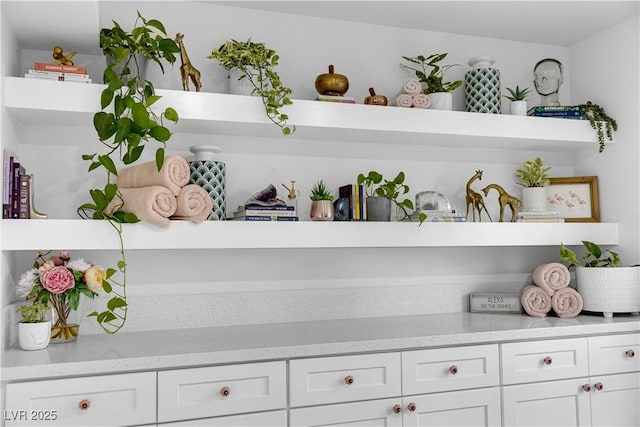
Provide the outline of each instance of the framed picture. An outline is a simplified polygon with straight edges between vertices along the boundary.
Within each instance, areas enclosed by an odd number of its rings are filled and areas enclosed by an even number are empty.
[[[566,222],[600,222],[598,186],[598,181],[597,176],[582,176],[580,177],[562,177],[550,178],[551,184],[546,187],[547,205],[549,208],[559,212]]]

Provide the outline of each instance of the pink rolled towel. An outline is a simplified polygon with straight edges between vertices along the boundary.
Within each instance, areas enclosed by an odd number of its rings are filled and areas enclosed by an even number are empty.
[[[415,95],[414,95],[412,99],[413,107],[417,108],[426,109],[430,107],[431,105],[431,98],[425,94],[419,93]]]
[[[570,282],[570,273],[567,267],[560,263],[545,263],[547,264],[542,264],[536,267],[532,273],[533,283],[544,289],[549,296],[553,296],[555,292],[568,286]]]
[[[524,288],[521,293],[521,303],[524,309],[530,316],[537,317],[545,317],[551,310],[552,306],[551,297],[540,287],[533,285],[529,285]]]
[[[122,195],[123,206],[120,209],[125,212],[129,212],[134,214],[141,220],[163,227],[169,227],[169,217],[175,213],[177,206],[176,198],[170,190],[162,186],[150,186],[139,188],[119,188]],[[112,211],[118,208],[120,200],[116,198],[110,205],[108,209]]]
[[[412,95],[412,96],[417,94],[421,92],[422,90],[422,86],[419,80],[414,78],[409,78],[404,81],[401,92],[405,94]]]
[[[398,95],[395,100],[395,105],[399,107],[410,108],[413,104],[413,100],[411,95],[402,93],[404,94],[402,94]]]
[[[207,192],[197,184],[189,184],[182,188],[176,199],[177,199],[177,208],[174,215],[173,214],[172,219],[183,220],[189,220],[195,223],[201,223],[208,218],[212,211],[213,207],[213,201]]]
[[[583,310],[583,299],[579,293],[574,289],[570,287],[566,287],[555,292],[551,299],[553,309],[558,317],[563,318],[569,318],[577,316]]]
[[[190,171],[189,166],[185,159],[177,155],[165,156],[162,168],[158,171],[155,161],[151,161],[121,169],[116,179],[116,183],[119,188],[136,188],[152,186],[163,186],[172,191],[174,196],[177,196],[181,188],[189,183],[190,175]]]

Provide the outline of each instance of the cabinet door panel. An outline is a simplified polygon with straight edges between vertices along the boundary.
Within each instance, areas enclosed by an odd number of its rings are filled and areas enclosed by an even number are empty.
[[[327,405],[305,408],[291,409],[289,413],[289,425],[293,427],[296,426],[325,426],[329,425],[333,426],[402,427],[403,413],[394,413],[393,410],[394,405],[401,405],[401,399],[380,399],[370,401],[341,404]]]
[[[640,373],[632,373],[628,374],[613,375],[598,377],[592,377],[591,381],[592,389],[591,394],[592,420],[593,426],[631,426],[635,427],[640,426]],[[602,383],[602,390],[595,389],[594,384]]]
[[[415,394],[491,386],[499,384],[499,357],[497,345],[485,345],[481,346],[473,346],[410,351],[402,353],[403,394]]]
[[[587,338],[577,338],[573,339],[551,340],[501,344],[503,384],[512,384],[580,377],[589,375],[588,366]]]
[[[508,426],[534,426],[538,427],[585,426],[591,426],[589,394],[582,389],[583,384],[588,384],[588,378],[567,380],[519,385],[503,387],[503,425]]]
[[[160,424],[164,427],[279,427],[283,427],[287,426],[287,415],[285,410],[275,411],[236,415],[194,420],[191,421],[177,422],[165,424]]]
[[[403,418],[405,427],[412,426],[501,426],[501,414],[500,391],[499,387],[492,388],[468,390],[407,397],[403,398]],[[410,404],[415,404],[415,410],[411,411],[408,408]]]
[[[588,337],[589,355],[589,363],[590,375],[596,375],[622,373],[640,371],[640,334],[626,334],[622,335]]]

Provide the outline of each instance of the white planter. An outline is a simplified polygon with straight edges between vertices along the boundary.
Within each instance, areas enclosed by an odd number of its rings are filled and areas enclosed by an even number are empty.
[[[546,203],[546,189],[543,187],[525,187],[522,191],[522,212],[541,212],[547,210]]]
[[[584,301],[583,311],[602,312],[605,318],[610,318],[615,313],[635,313],[640,312],[640,267],[603,267],[599,268],[585,267],[576,267],[576,274],[577,289]]]
[[[238,70],[233,69],[229,71],[229,94],[251,96],[254,88],[250,81],[247,77],[241,78],[244,74],[243,72]]]
[[[438,92],[436,93],[432,93],[428,94],[430,101],[430,109],[443,110],[452,110],[452,106],[453,100],[452,94],[449,92]]]
[[[510,110],[510,114],[513,115],[526,116],[527,114],[527,101],[525,100],[521,100],[517,101],[511,101],[509,105]]]
[[[38,350],[46,348],[50,342],[51,330],[51,321],[45,321],[47,322],[31,323],[18,323],[18,342],[20,347],[24,350]]]

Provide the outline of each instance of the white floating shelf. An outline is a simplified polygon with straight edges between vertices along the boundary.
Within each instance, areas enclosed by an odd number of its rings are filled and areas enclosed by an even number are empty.
[[[615,245],[619,243],[618,224],[604,223],[525,224],[521,223],[425,223],[421,226],[416,223],[400,223],[313,222],[309,221],[293,222],[276,222],[212,221],[199,224],[183,221],[172,221],[169,228],[165,229],[142,223],[124,225],[125,247],[130,250],[161,249],[224,249],[347,248],[396,247],[492,247],[555,246],[560,244],[579,245],[583,239],[606,245]],[[115,233],[106,222],[87,220],[2,220],[2,247],[6,250],[38,250],[42,249],[91,250],[114,250],[119,248]]]
[[[385,107],[356,104],[345,104],[307,100],[293,100],[293,104],[282,109],[290,116],[289,124],[296,126],[297,132],[288,140],[313,139],[424,146],[565,152],[573,152],[588,148],[596,149],[597,141],[595,133],[586,121],[533,117]],[[260,98],[216,93],[156,90],[163,98],[155,105],[160,110],[169,105],[179,111],[180,121],[173,129],[177,132],[254,136],[281,137],[280,130],[267,119]],[[99,101],[103,85],[34,80],[17,77],[5,77],[4,106],[23,124],[42,124],[91,125],[93,113],[100,110]]]

